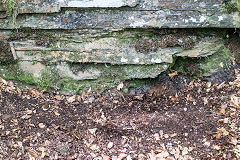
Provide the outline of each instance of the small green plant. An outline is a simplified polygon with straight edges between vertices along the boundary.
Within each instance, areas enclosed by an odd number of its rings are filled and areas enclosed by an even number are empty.
[[[15,0],[2,0],[2,2],[6,10],[8,15],[13,15],[14,13],[15,8],[16,10],[17,5],[17,1]]]
[[[236,2],[237,6],[237,8],[240,13],[240,0],[237,0],[237,4]]]
[[[225,2],[224,8],[223,6],[224,11],[230,14],[230,13],[234,12],[239,11],[239,6],[238,8],[239,3],[227,2],[226,4]],[[236,0],[238,1],[240,0]]]

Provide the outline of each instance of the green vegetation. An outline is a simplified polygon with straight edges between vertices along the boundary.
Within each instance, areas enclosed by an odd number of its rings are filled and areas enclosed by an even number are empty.
[[[17,4],[17,0],[2,0],[2,4],[3,3],[6,10],[9,15],[12,15],[14,11],[14,9],[16,9]]]
[[[239,12],[240,10],[240,0],[237,0],[237,8]]]
[[[184,58],[180,57],[176,60],[175,65],[171,68],[174,70],[178,71],[178,72],[190,75],[193,77],[200,77],[209,76],[214,73],[222,69],[222,68],[226,68],[232,65],[233,55],[227,48],[224,48],[215,54],[205,58]]]
[[[226,2],[224,6],[223,7],[224,11],[230,14],[230,13],[234,12],[238,12],[236,11],[240,12],[240,0],[236,0],[236,2]]]

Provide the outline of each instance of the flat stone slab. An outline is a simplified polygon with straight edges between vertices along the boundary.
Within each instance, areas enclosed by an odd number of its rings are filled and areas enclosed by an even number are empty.
[[[214,0],[166,0],[111,0],[37,0],[33,1],[27,0],[18,0],[18,3],[19,7],[18,12],[19,14],[24,13],[47,13],[60,12],[62,8],[113,8],[128,7],[137,10],[159,10],[163,9],[182,10],[216,10],[220,8],[220,7],[224,5],[224,1]],[[0,7],[0,11],[2,11],[5,9]]]
[[[39,29],[84,29],[88,28],[95,29],[110,29],[121,30],[127,28],[200,28],[209,27],[232,28],[239,28],[240,24],[240,17],[236,7],[232,12],[227,10],[226,3],[222,1],[216,0],[207,1],[193,0],[189,1],[185,0],[171,0],[167,1],[163,0],[115,0],[106,1],[102,0],[87,0],[89,1],[81,0],[47,0],[29,1],[23,0],[18,3],[17,11],[18,15],[16,19],[12,19],[11,17],[0,16],[0,29],[28,28]],[[41,14],[43,13],[55,13],[53,14]]]
[[[173,56],[200,57],[205,57],[214,54],[224,47],[224,42],[220,37],[208,36],[203,38],[193,34],[175,34],[159,35],[152,37],[149,35],[144,35],[152,32],[141,33],[143,32],[126,31],[127,32],[108,35],[102,38],[100,37],[91,38],[87,40],[80,40],[80,38],[76,40],[72,40],[68,37],[69,42],[66,38],[50,41],[47,39],[41,38],[44,40],[34,39],[36,40],[16,41],[12,42],[17,59],[21,61],[29,61],[60,62],[64,61],[68,62],[85,63],[94,63],[125,64],[150,64],[173,63]],[[134,36],[143,36],[139,39]]]

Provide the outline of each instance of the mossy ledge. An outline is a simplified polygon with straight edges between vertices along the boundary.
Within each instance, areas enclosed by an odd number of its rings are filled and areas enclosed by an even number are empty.
[[[183,31],[175,29],[169,30],[166,29],[162,30],[154,29],[151,31],[132,29],[123,31],[110,33],[111,34],[90,37],[92,45],[96,43],[95,39],[104,39],[107,37],[114,37],[122,43],[124,44],[130,41],[131,43],[130,47],[125,47],[128,49],[136,50],[136,48],[132,46],[133,42],[145,39],[153,41],[159,37],[166,35],[171,35],[176,34],[185,35],[192,34],[196,35],[196,42],[198,47],[182,49],[178,54],[170,55],[174,60],[172,61],[164,61],[146,65],[146,58],[139,57],[139,60],[143,60],[144,64],[130,64],[121,63],[121,64],[89,62],[89,61],[85,63],[76,61],[72,62],[67,59],[63,59],[63,55],[59,55],[59,59],[55,58],[54,61],[45,57],[48,55],[48,50],[43,51],[27,50],[26,59],[21,59],[19,55],[17,62],[8,64],[2,63],[0,72],[1,76],[7,79],[17,80],[23,82],[36,85],[40,88],[45,90],[66,91],[75,94],[85,91],[91,88],[105,89],[118,86],[121,82],[130,81],[134,83],[130,83],[129,87],[138,87],[141,83],[137,83],[144,81],[148,78],[152,80],[169,69],[172,69],[182,73],[190,75],[194,77],[203,77],[208,76],[222,69],[232,65],[233,55],[227,48],[224,48],[224,37],[229,34],[229,30],[225,29],[192,29]],[[31,29],[18,32],[13,32],[6,34],[9,37],[6,43],[18,40],[20,44],[29,40],[35,41],[37,43],[37,47],[49,47],[53,43],[60,40],[66,41],[67,37],[61,38],[60,31],[53,32],[44,30],[39,32]],[[143,55],[149,56],[151,61],[152,52],[147,52],[149,45],[139,47],[137,49],[136,56]],[[30,57],[36,55],[43,57],[39,59],[35,59]],[[203,57],[201,58],[181,58],[185,56],[194,57]],[[41,33],[45,33],[40,38],[37,36]],[[109,41],[104,41],[103,46],[109,43]],[[72,38],[83,38],[78,35]],[[66,34],[62,33],[67,36],[72,34],[72,32]],[[204,52],[199,55],[199,50]],[[212,41],[214,37],[218,37],[214,41]],[[119,55],[115,51],[113,55]],[[78,43],[85,43],[84,40]],[[214,46],[219,43],[218,47],[214,47]],[[79,56],[82,52],[75,55]],[[169,48],[174,47],[171,44]],[[8,53],[8,47],[5,53]],[[178,44],[177,48],[181,48]],[[145,53],[141,53],[143,49]],[[133,55],[129,54],[130,58]],[[28,33],[35,33],[33,34],[26,34]],[[40,52],[43,54],[36,54]],[[167,53],[165,57],[169,56]],[[16,50],[17,52],[22,50]]]
[[[181,73],[190,75],[191,76],[196,78],[197,77],[205,77],[210,76],[215,73],[219,71],[224,68],[229,68],[233,65],[234,55],[227,48],[223,48],[223,49],[213,55],[210,56],[205,58],[193,58],[179,57],[175,62],[171,69],[175,70]]]
[[[94,88],[99,90],[103,90],[115,87],[122,82],[131,80],[135,77],[139,77],[140,79],[144,79],[149,76],[144,75],[149,71],[148,75],[153,74],[150,77],[154,78],[158,76],[163,71],[167,70],[168,65],[164,64],[156,65],[142,65],[138,66],[132,65],[121,65],[123,66],[115,65],[111,66],[111,65],[107,66],[103,64],[96,65],[96,67],[103,71],[99,76],[93,79],[76,80],[68,75],[63,75],[57,71],[55,65],[49,66],[45,66],[34,73],[32,73],[21,70],[19,64],[10,64],[6,65],[2,65],[0,70],[0,74],[2,78],[13,80],[17,80],[28,84],[32,84],[37,86],[41,89],[48,90],[57,91],[65,93],[66,92],[72,94],[76,94],[87,91],[90,88]],[[95,64],[86,64],[82,66],[86,69],[89,67],[95,66]],[[33,66],[40,62],[32,62]],[[133,87],[132,85],[129,86]]]
[[[64,93],[77,94],[82,92],[86,92],[89,88],[103,90],[118,86],[122,82],[126,82],[127,85],[123,88],[123,91],[127,92],[129,88],[134,87],[132,88],[140,87],[146,85],[151,85],[150,81],[154,82],[157,77],[148,78],[144,77],[135,79],[127,77],[125,72],[120,72],[123,66],[113,66],[113,69],[106,68],[104,64],[97,65],[98,69],[100,67],[106,73],[95,79],[79,80],[75,80],[71,78],[67,77],[63,78],[54,68],[50,69],[49,68],[45,68],[40,71],[41,76],[38,76],[24,72],[21,70],[17,64],[10,64],[6,65],[2,65],[0,73],[1,77],[13,80],[17,80],[29,84],[37,85],[40,88],[46,90],[58,91]],[[184,58],[180,57],[176,58],[175,63],[170,66],[170,65],[164,69],[168,73],[167,68],[178,71],[180,73],[186,74],[192,76],[193,78],[209,76],[219,71],[224,68],[228,68],[232,65],[233,55],[227,48],[223,48],[222,50],[215,54],[211,56],[204,58]],[[150,70],[157,70],[158,67],[154,66],[143,65],[141,69],[142,73],[146,72]],[[124,67],[129,70],[130,70],[129,74],[137,74],[133,72],[137,71],[134,65],[125,65]],[[90,66],[92,64],[87,64]]]

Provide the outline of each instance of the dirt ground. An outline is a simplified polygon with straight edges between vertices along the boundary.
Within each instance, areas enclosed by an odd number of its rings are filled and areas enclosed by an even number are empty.
[[[121,88],[108,90],[100,93],[92,90],[80,95],[59,95],[52,93],[42,91],[35,88],[30,88],[24,91],[19,89],[13,82],[0,79],[0,159],[70,159],[88,160],[92,159],[97,160],[132,160],[137,159],[160,160],[164,159],[168,160],[181,159],[227,159],[232,160],[240,158],[240,120],[239,116],[240,112],[240,69],[236,68],[231,70],[235,74],[233,78],[228,79],[220,83],[216,84],[202,80],[192,80],[185,76],[174,73],[160,76],[158,82],[150,90],[141,88],[131,90],[127,93],[122,93]]]

